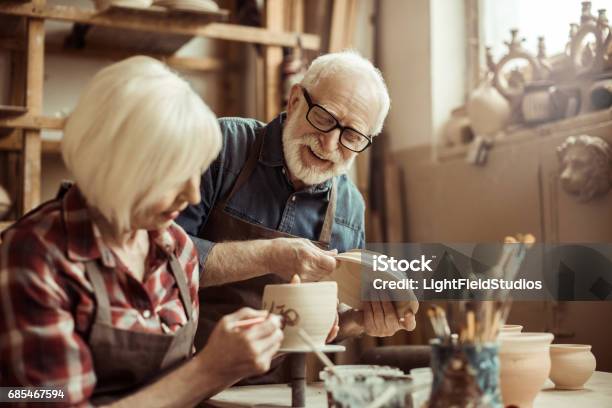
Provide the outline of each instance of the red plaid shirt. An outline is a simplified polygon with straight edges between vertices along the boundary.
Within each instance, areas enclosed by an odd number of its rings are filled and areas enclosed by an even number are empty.
[[[196,319],[198,308],[199,271],[196,250],[187,234],[176,223],[162,231],[149,232],[150,248],[145,264],[145,274],[142,282],[137,280],[102,241],[98,230],[91,220],[83,197],[77,187],[72,187],[63,198],[50,201],[22,219],[15,225],[3,233],[0,248],[0,386],[44,386],[63,387],[69,405],[87,405],[96,383],[96,378],[86,336],[93,322],[95,302],[90,282],[86,279],[83,261],[99,260],[104,267],[103,274],[112,310],[112,323],[117,328],[158,333],[174,332],[188,321],[168,262],[168,253],[174,252],[186,273]]]

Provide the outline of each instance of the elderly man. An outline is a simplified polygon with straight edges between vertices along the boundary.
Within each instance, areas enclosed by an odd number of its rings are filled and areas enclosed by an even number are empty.
[[[198,250],[205,277],[201,283],[208,287],[200,291],[201,312],[196,345],[203,346],[216,321],[222,316],[242,306],[260,307],[264,284],[288,282],[295,273],[304,281],[316,281],[331,273],[336,265],[334,254],[354,248],[363,248],[365,244],[363,199],[355,186],[346,175],[356,156],[370,146],[375,135],[380,133],[390,105],[387,89],[381,74],[368,60],[353,52],[343,52],[321,56],[313,61],[302,81],[291,89],[287,110],[266,125],[252,119],[228,118],[219,120],[224,140],[222,151],[209,170],[201,178],[201,204],[188,207],[177,220],[193,238]],[[328,338],[344,338],[364,333],[375,336],[389,336],[401,329],[413,330],[415,326],[414,314],[398,316],[391,302],[363,302],[363,313],[340,307],[338,324]],[[277,373],[259,381],[273,382],[282,380],[281,368],[277,368]]]

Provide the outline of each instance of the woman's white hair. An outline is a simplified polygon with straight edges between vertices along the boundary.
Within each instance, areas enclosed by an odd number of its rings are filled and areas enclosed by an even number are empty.
[[[130,218],[156,201],[169,189],[185,183],[198,172],[202,172],[217,156],[221,147],[221,132],[214,114],[186,82],[160,62],[149,57],[135,56],[107,67],[95,75],[81,95],[76,107],[67,120],[62,141],[62,153],[64,161],[90,206],[96,208],[119,231],[131,230]]]
[[[357,52],[352,50],[347,50],[340,52],[327,54],[320,56],[313,60],[303,78],[301,84],[308,89],[312,89],[324,78],[337,78],[337,75],[349,77],[366,78],[370,78],[376,89],[379,105],[379,113],[371,134],[378,135],[382,130],[384,121],[390,108],[390,100],[389,93],[381,72],[367,59],[362,56]]]

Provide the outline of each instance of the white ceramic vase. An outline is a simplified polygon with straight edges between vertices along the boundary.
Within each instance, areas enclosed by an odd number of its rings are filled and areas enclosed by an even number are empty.
[[[574,390],[583,389],[585,384],[594,372],[596,365],[596,361],[594,355],[592,354],[590,345],[571,344],[554,344],[550,346],[551,366],[550,378],[557,389]]]
[[[302,327],[317,345],[323,347],[335,320],[337,311],[337,296],[338,290],[336,282],[313,282],[311,283],[287,284],[268,285],[264,288],[262,308],[281,315],[285,319],[284,339],[281,345],[281,349],[293,349],[306,350],[311,349],[296,332]]]
[[[502,397],[504,406],[512,405],[524,408],[531,408],[536,396],[549,376],[551,364],[549,349],[554,336],[550,333],[520,333],[500,334],[500,341],[501,345],[499,353],[500,361],[500,381]]]

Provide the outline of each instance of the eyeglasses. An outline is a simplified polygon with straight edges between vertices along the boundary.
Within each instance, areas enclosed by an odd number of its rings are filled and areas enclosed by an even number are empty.
[[[363,151],[369,147],[372,142],[372,138],[352,128],[341,126],[337,119],[333,115],[320,105],[313,103],[311,97],[304,87],[302,88],[304,96],[309,108],[306,117],[307,121],[316,129],[327,134],[335,129],[341,129],[339,140],[341,145],[350,150],[358,153]]]

